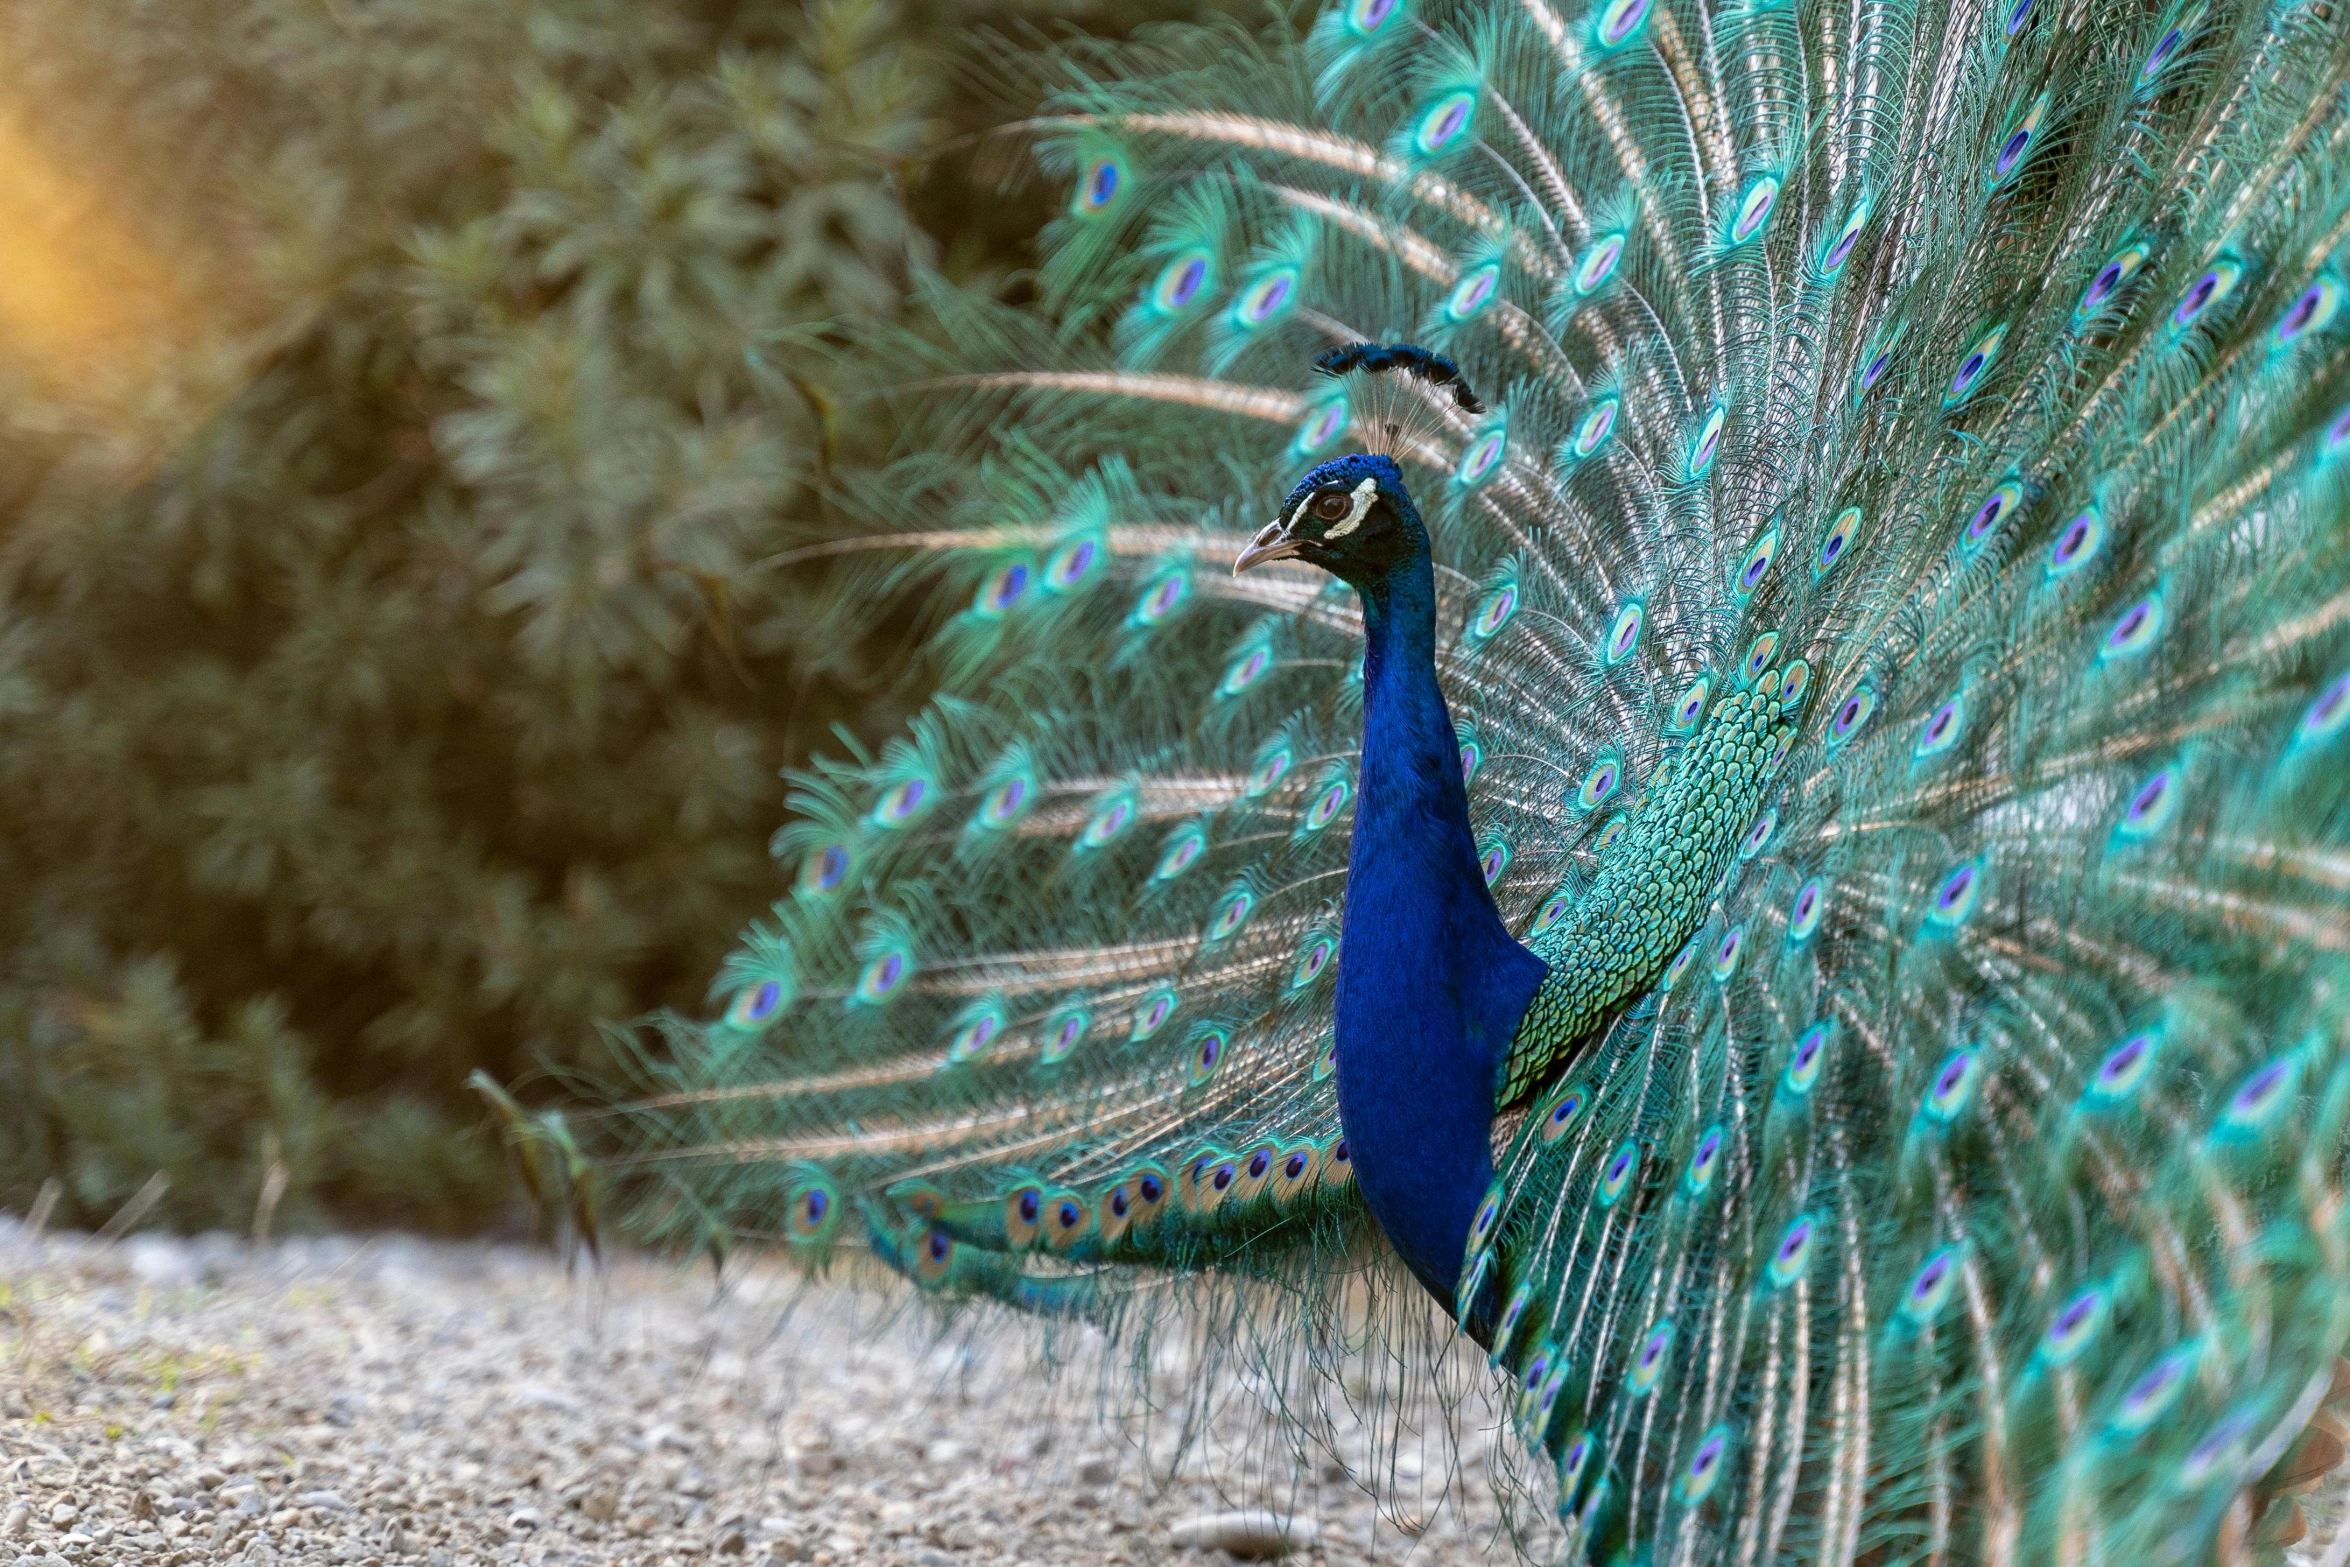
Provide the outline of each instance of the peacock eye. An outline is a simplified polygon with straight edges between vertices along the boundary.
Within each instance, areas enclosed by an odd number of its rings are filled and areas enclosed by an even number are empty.
[[[1333,522],[1344,519],[1351,510],[1350,496],[1344,489],[1327,488],[1316,492],[1309,504],[1311,514],[1322,521]]]

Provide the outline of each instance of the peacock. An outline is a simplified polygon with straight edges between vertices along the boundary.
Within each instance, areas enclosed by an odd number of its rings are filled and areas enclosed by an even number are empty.
[[[872,1256],[924,1295],[1117,1325],[1240,1280],[1264,1344],[1325,1332],[1363,1272],[1398,1269],[1490,1363],[1521,1446],[1543,1464],[1568,1559],[1602,1563],[2182,1563],[2274,1559],[2305,1530],[2295,1495],[2341,1456],[2350,1266],[2350,17],[2338,0],[1340,0],[1268,28],[1182,27],[1058,55],[1025,139],[1066,194],[1022,305],[931,285],[934,338],[889,342],[903,455],[842,489],[828,534],[843,629],[919,603],[938,692],[897,738],[793,774],[776,903],[723,962],[707,1013],[636,1033],[602,1111],[521,1125],[526,1157],[578,1207],[684,1246]]]

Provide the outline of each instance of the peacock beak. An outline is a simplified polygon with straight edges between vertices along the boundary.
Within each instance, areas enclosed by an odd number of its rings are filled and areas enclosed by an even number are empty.
[[[1286,531],[1283,521],[1277,519],[1263,528],[1239,554],[1233,568],[1235,576],[1257,565],[1273,560],[1295,557],[1301,552],[1302,542]]]

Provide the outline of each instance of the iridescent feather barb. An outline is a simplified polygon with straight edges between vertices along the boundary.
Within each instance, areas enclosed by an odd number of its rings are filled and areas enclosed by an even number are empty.
[[[1832,5],[1825,0],[1348,0],[1295,42],[1173,32],[1081,62],[1035,123],[1043,166],[1069,183],[1029,314],[934,289],[948,359],[908,345],[916,455],[850,495],[861,553],[937,591],[939,700],[887,748],[799,774],[774,848],[789,888],[719,972],[708,1016],[645,1033],[613,1113],[522,1136],[553,1199],[582,1188],[652,1239],[871,1253],[940,1299],[989,1298],[1126,1330],[1202,1319],[1267,1362],[1404,1346],[1403,1318],[1346,1309],[1391,1242],[1490,1357],[1526,1452],[1548,1473],[1568,1556],[1601,1563],[2273,1561],[2303,1524],[2294,1496],[2338,1456],[2336,1357],[2350,1333],[2350,315],[2350,36],[2334,3]],[[1482,1133],[1432,1132],[1420,1166],[1397,1129],[1471,1105]],[[1397,1064],[1377,1052],[1435,1017],[1452,1045]],[[1385,833],[1436,871],[1361,858]]]

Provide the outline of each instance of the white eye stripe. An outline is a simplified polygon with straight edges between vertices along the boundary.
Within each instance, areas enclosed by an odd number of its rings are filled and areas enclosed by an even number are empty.
[[[1324,535],[1325,541],[1338,539],[1351,533],[1359,526],[1376,494],[1376,480],[1367,476],[1354,487],[1350,497],[1351,504],[1348,516],[1331,527]]]

